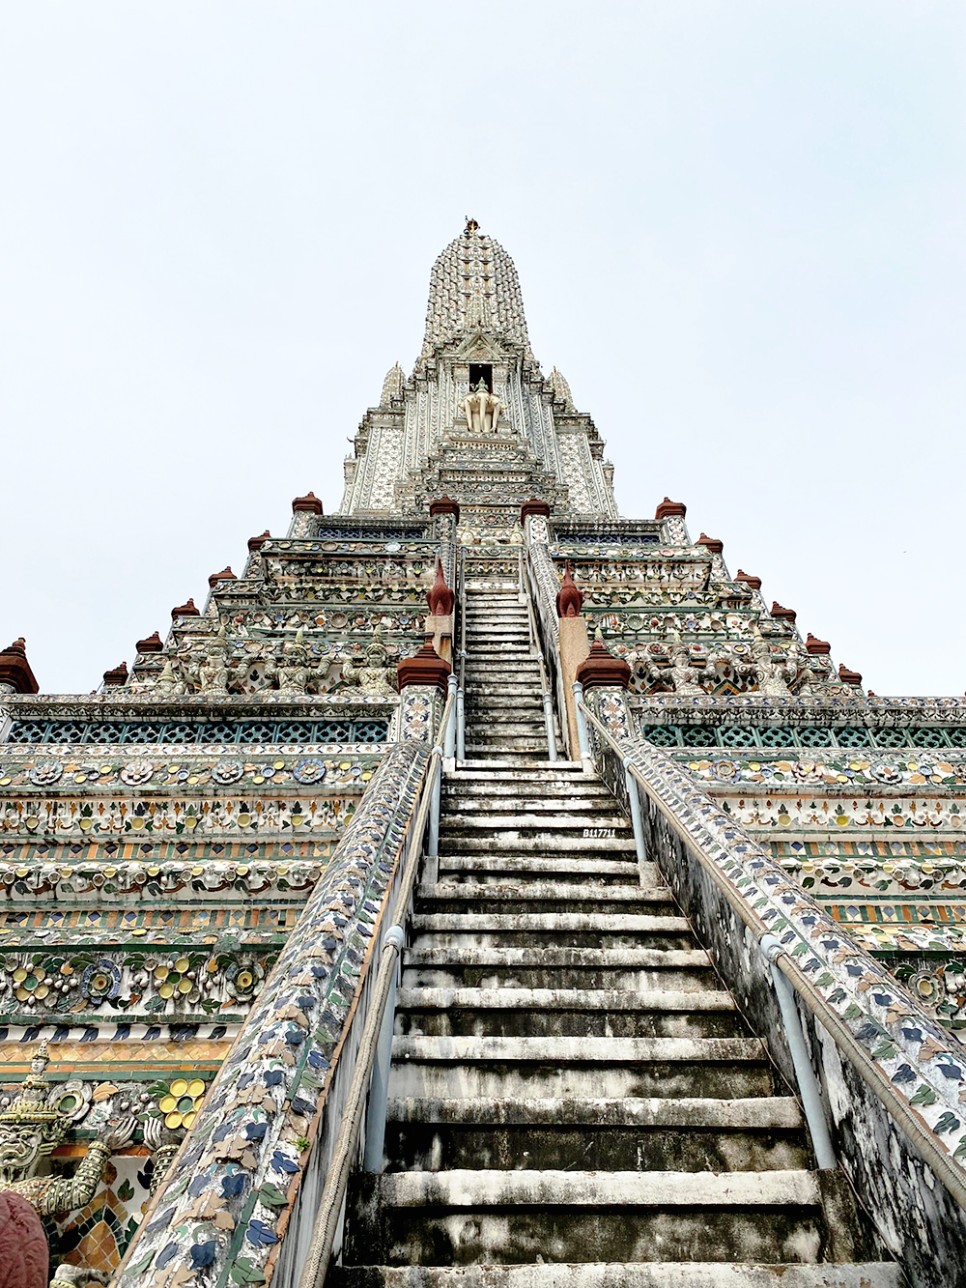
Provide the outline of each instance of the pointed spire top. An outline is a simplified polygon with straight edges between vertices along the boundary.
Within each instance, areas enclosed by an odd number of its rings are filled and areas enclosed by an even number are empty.
[[[421,359],[427,358],[439,347],[462,337],[476,329],[485,329],[503,340],[522,347],[527,357],[532,360],[519,281],[512,259],[496,240],[480,232],[478,222],[468,216],[463,233],[448,245],[437,258],[432,268],[425,334]]]

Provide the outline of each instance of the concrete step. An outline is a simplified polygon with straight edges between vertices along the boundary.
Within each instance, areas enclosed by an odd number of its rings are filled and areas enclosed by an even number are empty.
[[[604,1090],[609,1098],[666,1097],[737,1098],[774,1094],[773,1072],[759,1040],[745,1037],[681,1038],[542,1037],[490,1036],[396,1036],[393,1041],[393,1061],[388,1093],[393,1097],[511,1099],[521,1096],[539,1098],[596,1097]]]
[[[580,760],[566,760],[561,758],[548,767],[547,762],[533,758],[533,770],[541,782],[548,778],[556,778],[562,781],[576,781],[600,786],[600,780],[596,777],[586,773]],[[504,767],[505,773],[497,772],[500,767],[490,764],[475,767],[470,759],[461,763],[455,774],[446,776],[457,782],[470,781],[490,781],[521,782],[521,777],[518,765]],[[532,777],[528,774],[527,781]]]
[[[640,1262],[650,1259],[798,1262],[819,1262],[826,1242],[817,1174],[801,1170],[714,1173],[490,1170],[360,1174],[354,1180],[344,1260],[374,1260],[387,1264],[494,1262]]]
[[[689,947],[692,941],[691,927],[685,918],[673,916],[582,914],[563,913],[493,914],[418,913],[410,920],[414,946],[421,949],[476,946],[483,947],[513,947],[533,943],[543,947],[600,948],[611,949],[640,946],[668,949]]]
[[[396,1031],[401,1035],[416,1036],[648,1037],[729,1037],[745,1035],[744,1025],[728,993],[652,990],[645,993],[627,990],[587,989],[541,989],[407,988],[399,991]]]
[[[591,988],[650,991],[718,991],[720,986],[707,953],[702,948],[668,949],[638,947],[630,949],[466,946],[453,949],[409,948],[403,953],[403,986],[411,988],[461,987],[484,988],[586,989]]]
[[[738,1264],[716,1262],[587,1263],[577,1264],[540,1262],[515,1265],[385,1266],[338,1267],[329,1273],[334,1288],[903,1288],[904,1281],[895,1263],[865,1262],[850,1265]]]
[[[662,887],[647,889],[638,884],[622,886],[615,884],[605,888],[580,883],[548,882],[533,880],[493,887],[477,883],[440,881],[433,885],[421,885],[417,891],[417,904],[423,912],[526,913],[533,911],[582,913],[595,915],[628,912],[640,914],[653,914],[676,909],[670,890]]]
[[[580,876],[582,889],[600,885],[608,890],[614,884],[637,881],[638,877],[637,861],[605,860],[591,855],[578,857],[521,855],[517,856],[480,858],[476,856],[462,856],[445,853],[439,857],[439,875],[461,883],[478,883],[485,886],[509,883],[516,889],[524,878],[553,876],[570,880]],[[657,880],[656,873],[645,881],[642,874],[641,883],[652,889]]]
[[[494,835],[472,836],[466,832],[446,828],[444,847],[448,853],[522,854],[527,853],[547,854],[557,851],[567,853],[636,854],[634,838],[609,837],[599,838],[567,835],[564,831],[558,834],[544,833],[522,836],[512,830],[502,831]],[[444,830],[441,824],[441,837]]]
[[[475,1100],[390,1100],[388,1107],[386,1157],[394,1170],[440,1171],[460,1168],[514,1170],[541,1168],[617,1171],[671,1170],[689,1172],[774,1171],[806,1167],[809,1160],[798,1103],[790,1097],[760,1097],[745,1099],[527,1099],[481,1103]]]
[[[576,825],[572,815],[552,812],[559,809],[559,802],[548,802],[549,808],[531,813],[519,813],[501,803],[494,802],[490,809],[453,813],[449,808],[441,817],[441,826],[448,831],[457,829],[494,831],[502,835],[507,832],[527,832],[538,831],[573,832],[585,837],[589,827],[598,839],[601,833],[611,837],[623,834],[632,835],[632,830],[625,816],[615,813],[603,806],[599,806],[582,814]],[[592,824],[587,819],[587,812],[592,818]]]
[[[568,805],[580,808],[602,804],[612,810],[617,808],[615,799],[603,785],[589,780],[572,779],[553,782],[542,781],[538,789],[528,782],[518,779],[507,782],[492,779],[452,781],[452,775],[446,775],[443,781],[443,801],[451,800],[464,811],[485,806],[491,801],[510,809],[523,808],[527,813],[540,806],[560,807],[558,801],[566,801]]]
[[[553,818],[563,809],[567,808],[575,829],[582,831],[585,827],[597,825],[597,820],[613,817],[609,812],[614,808],[613,798],[603,799],[596,795],[580,795],[572,797],[561,793],[549,796],[545,801],[522,796],[515,798],[509,795],[499,796],[485,791],[472,797],[460,792],[448,797],[444,794],[442,802],[441,816],[453,810],[452,817],[466,820],[491,816],[499,818],[514,817]]]
[[[477,711],[466,709],[466,730],[467,748],[485,743],[500,749],[508,746],[515,750],[524,750],[542,734],[546,746],[546,726],[541,709],[528,719],[520,709],[515,714]]]

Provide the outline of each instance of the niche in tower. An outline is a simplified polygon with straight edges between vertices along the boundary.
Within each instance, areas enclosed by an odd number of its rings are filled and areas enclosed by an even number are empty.
[[[475,389],[478,385],[481,379],[484,381],[487,391],[493,393],[493,373],[492,364],[476,363],[469,364],[469,386],[471,390]]]

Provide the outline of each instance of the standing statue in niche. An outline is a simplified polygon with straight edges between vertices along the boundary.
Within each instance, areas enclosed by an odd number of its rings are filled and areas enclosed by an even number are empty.
[[[683,695],[701,695],[705,691],[699,681],[699,672],[693,663],[690,647],[682,641],[678,633],[673,631],[670,652],[670,671],[675,693]]]
[[[309,652],[305,645],[303,631],[298,628],[294,640],[285,641],[282,647],[281,656],[277,666],[278,688],[281,693],[296,695],[305,695],[312,671]]]
[[[769,643],[756,627],[754,640],[751,647],[758,675],[758,692],[765,696],[776,697],[789,697],[789,690],[785,676],[786,667],[784,658],[777,657],[773,654]]]
[[[347,681],[349,685],[356,686],[369,696],[384,696],[395,692],[395,667],[390,665],[388,649],[385,644],[381,627],[376,627],[372,640],[366,649],[364,663],[359,665],[348,655],[341,655],[343,679]]]
[[[489,434],[497,432],[500,415],[505,410],[503,402],[488,390],[485,381],[481,378],[476,387],[463,401],[462,406],[469,432],[475,434]]]

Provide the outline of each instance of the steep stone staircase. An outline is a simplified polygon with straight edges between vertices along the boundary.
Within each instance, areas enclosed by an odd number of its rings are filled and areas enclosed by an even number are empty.
[[[352,1178],[342,1265],[329,1279],[348,1286],[507,1288],[593,1285],[680,1288],[899,1288],[896,1267],[877,1263],[841,1175],[814,1170],[798,1103],[777,1080],[763,1043],[749,1033],[652,864],[640,871],[628,822],[602,783],[571,762],[548,763],[544,719],[524,608],[514,590],[484,585],[467,593],[467,760],[445,779],[438,877],[418,892],[398,1000],[384,1172]]]

